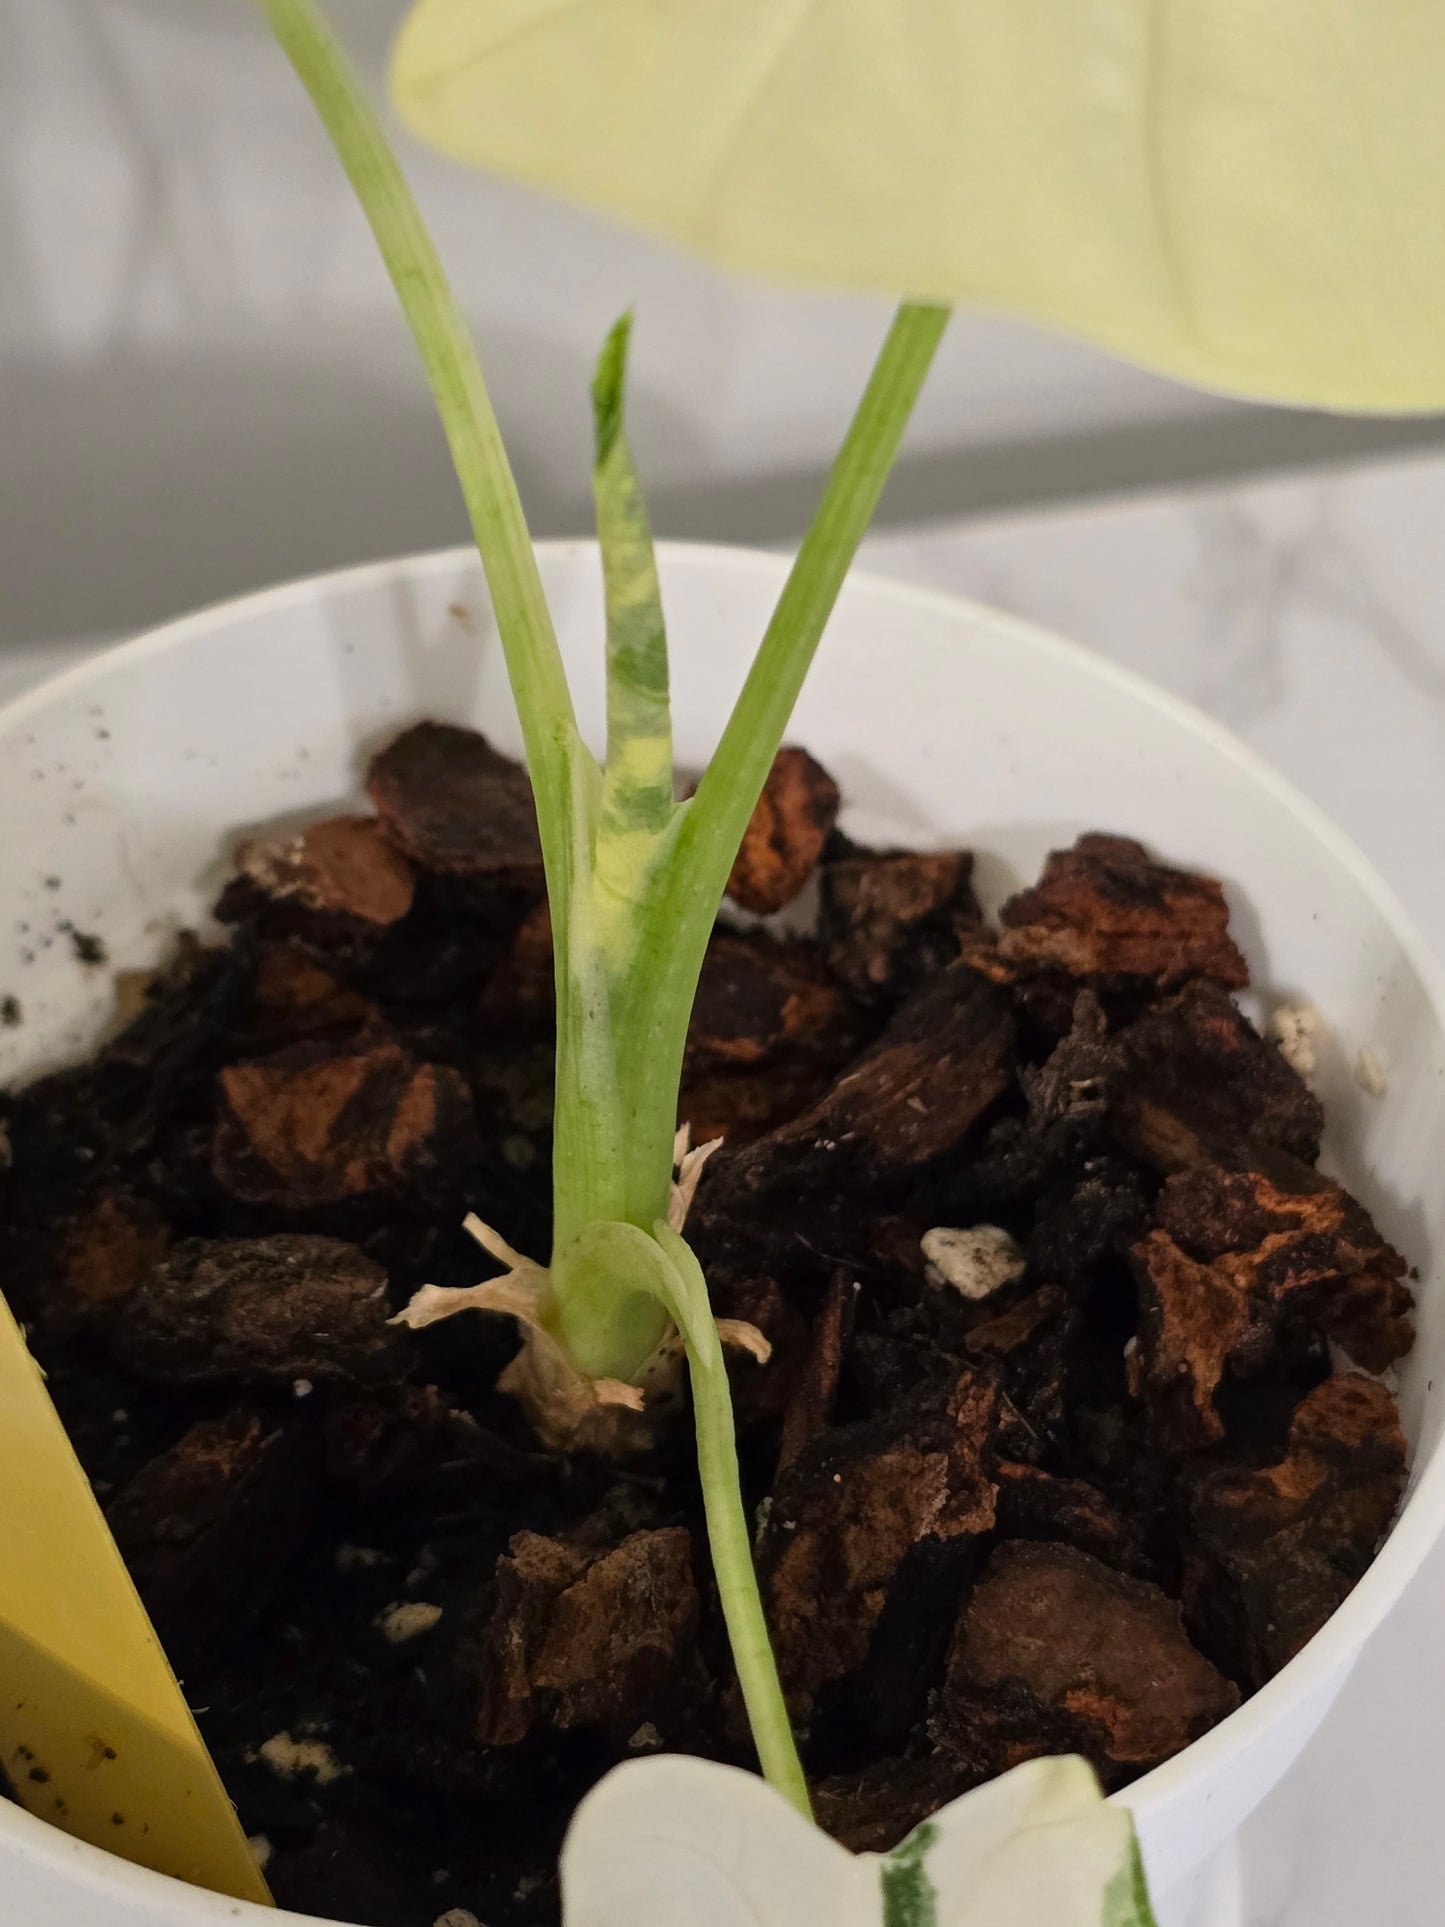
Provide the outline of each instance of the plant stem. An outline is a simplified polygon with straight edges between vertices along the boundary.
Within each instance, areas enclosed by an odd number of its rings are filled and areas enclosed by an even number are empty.
[[[944,308],[903,303],[895,316],[737,703],[694,797],[683,807],[674,842],[640,911],[640,933],[631,969],[614,987],[611,1003],[629,1198],[644,1200],[660,1169],[669,1168],[686,1031],[706,946],[733,861],[843,581],[891,469],[906,425],[949,317]]]
[[[699,1469],[713,1566],[735,1666],[763,1775],[807,1818],[812,1818],[811,1802],[791,1728],[759,1595],[747,1518],[742,1504],[730,1389],[722,1353],[714,1331],[713,1357],[703,1360],[689,1348]]]
[[[889,475],[905,428],[950,315],[947,308],[904,303],[897,311],[742,690],[716,750],[698,786],[681,839],[678,874],[688,894],[710,891],[716,878],[719,896],[842,584]]]
[[[521,724],[538,811],[549,883],[566,872],[557,843],[567,838],[564,720],[576,735],[570,694],[517,488],[475,351],[435,250],[380,121],[347,56],[315,0],[257,0],[318,111],[371,228],[416,343],[445,433],[483,563]],[[554,915],[565,914],[565,902],[554,901]]]
[[[701,1268],[689,1245],[663,1223],[654,1232],[679,1284],[674,1313],[686,1340],[692,1388],[699,1468],[713,1567],[736,1669],[763,1776],[810,1820],[812,1808],[781,1685],[758,1590],[747,1517],[742,1503],[732,1404],[724,1357]]]

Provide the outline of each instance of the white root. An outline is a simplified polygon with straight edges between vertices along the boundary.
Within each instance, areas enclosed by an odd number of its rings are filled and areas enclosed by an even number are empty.
[[[666,1336],[641,1371],[637,1385],[610,1378],[593,1379],[578,1370],[542,1319],[550,1281],[547,1269],[519,1253],[475,1214],[468,1214],[463,1227],[505,1271],[500,1276],[463,1289],[423,1285],[390,1322],[419,1330],[466,1310],[498,1312],[513,1317],[524,1330],[523,1347],[498,1378],[498,1389],[519,1400],[540,1440],[555,1448],[589,1448],[614,1457],[645,1448],[654,1441],[659,1423],[680,1392],[686,1345],[675,1329]],[[703,1166],[722,1139],[691,1149],[686,1125],[675,1140],[676,1176],[669,1191],[668,1224],[679,1233],[684,1225]],[[721,1342],[766,1364],[772,1345],[756,1327],[737,1319],[716,1321]]]
[[[676,1133],[673,1158],[676,1175],[670,1186],[667,1219],[669,1227],[680,1234],[684,1228],[704,1166],[723,1141],[721,1136],[695,1148],[690,1148],[691,1126],[685,1122]]]
[[[767,1364],[772,1354],[772,1344],[756,1326],[747,1321],[736,1319],[717,1319],[716,1324],[719,1337],[724,1346],[747,1352],[760,1364]]]

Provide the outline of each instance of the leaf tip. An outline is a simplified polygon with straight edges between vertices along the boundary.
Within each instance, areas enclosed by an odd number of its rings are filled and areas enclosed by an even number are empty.
[[[611,451],[621,431],[633,312],[628,308],[617,320],[609,331],[598,356],[591,388],[595,429],[596,461],[600,465]]]

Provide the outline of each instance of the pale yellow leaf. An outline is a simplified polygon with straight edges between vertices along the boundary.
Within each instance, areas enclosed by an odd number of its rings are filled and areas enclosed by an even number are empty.
[[[654,229],[724,264],[787,278],[988,307],[1034,318],[1206,387],[1343,408],[1404,411],[1445,407],[1445,0],[418,0],[394,50],[393,95],[408,125],[443,151]]]

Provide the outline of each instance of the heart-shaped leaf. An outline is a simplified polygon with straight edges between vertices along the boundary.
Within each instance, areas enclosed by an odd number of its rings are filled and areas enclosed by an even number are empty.
[[[1104,1802],[1091,1769],[1077,1758],[1032,1761],[943,1808],[890,1855],[853,1855],[801,1818],[784,1798],[752,1774],[692,1758],[661,1756],[616,1768],[582,1803],[571,1825],[561,1862],[565,1927],[795,1927],[814,1920],[830,1927],[1153,1927],[1129,1814]]]
[[[409,126],[447,153],[640,223],[730,265],[803,279],[1015,311],[1206,386],[1348,408],[1424,410],[1445,404],[1445,113],[1445,9],[1434,0],[995,0],[475,0],[418,0],[395,47],[393,96]]]

